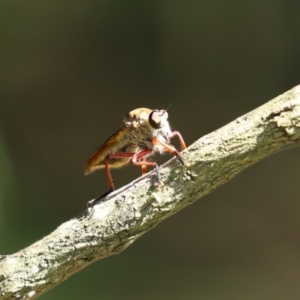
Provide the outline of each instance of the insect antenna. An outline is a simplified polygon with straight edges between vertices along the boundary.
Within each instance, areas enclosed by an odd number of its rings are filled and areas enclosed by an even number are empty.
[[[168,111],[170,107],[171,107],[173,103],[168,104],[170,105],[164,110]]]

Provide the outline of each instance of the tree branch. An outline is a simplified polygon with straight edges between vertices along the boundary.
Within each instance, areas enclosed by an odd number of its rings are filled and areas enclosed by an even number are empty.
[[[161,168],[161,175],[164,186],[157,186],[153,180],[153,172],[136,180],[111,194],[87,211],[87,215],[81,219],[73,219],[63,224],[50,234],[29,247],[14,254],[4,257],[0,257],[0,299],[34,299],[92,262],[123,251],[140,236],[168,217],[212,191],[232,178],[247,167],[270,154],[297,143],[300,138],[300,85],[251,112],[237,119],[220,129],[198,140],[182,153],[188,167],[184,169],[176,159],[172,159]]]

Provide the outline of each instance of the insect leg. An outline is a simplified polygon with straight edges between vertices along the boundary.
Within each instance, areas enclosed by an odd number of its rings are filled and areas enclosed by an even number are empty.
[[[105,169],[105,173],[107,178],[109,189],[110,190],[102,194],[96,198],[88,202],[87,205],[88,208],[92,208],[96,203],[99,200],[105,197],[114,190],[114,186],[113,181],[109,167],[108,160],[108,158],[105,158],[104,163]],[[86,216],[87,215],[83,216],[86,217]]]
[[[111,158],[119,158],[132,157],[137,153],[121,152],[112,152],[108,154],[108,157]]]
[[[104,161],[105,165],[105,172],[107,179],[110,191],[113,191],[114,190],[114,186],[113,181],[109,167],[108,163],[108,159],[107,157]]]
[[[109,158],[115,158],[132,157],[131,161],[132,163],[133,164],[137,166],[141,166],[143,175],[145,174],[147,166],[154,167],[156,171],[156,175],[159,182],[160,180],[159,168],[158,165],[154,162],[150,162],[146,160],[146,156],[154,152],[150,149],[145,149],[137,153],[119,152],[113,152],[109,154],[108,155]],[[108,168],[107,168],[109,174],[107,174],[108,181],[110,182],[112,183],[112,178],[111,181],[110,181],[109,176],[111,177],[110,173]],[[108,163],[107,166],[108,167]]]
[[[181,135],[178,131],[173,131],[171,135],[168,136],[168,139],[170,139],[176,136],[178,137],[180,144],[182,149],[186,149],[187,148],[185,143]]]
[[[169,152],[175,155],[183,166],[185,166],[185,164],[183,158],[180,154],[176,149],[175,147],[166,143],[162,140],[158,138],[153,138],[152,141],[153,144],[159,144],[164,147],[164,150]],[[182,145],[185,146],[185,144]]]
[[[108,182],[109,188],[111,191],[114,190],[114,186],[113,181],[110,170],[108,160],[110,158],[117,158],[132,157],[136,154],[135,153],[121,152],[113,152],[108,154],[104,161],[105,167],[105,171]]]
[[[147,166],[154,167],[155,169],[157,179],[160,183],[161,180],[159,170],[159,166],[154,162],[150,162],[146,160],[146,156],[152,153],[152,150],[150,149],[145,149],[135,154],[132,158],[132,163],[137,166],[141,166],[142,168],[142,170],[146,170]]]
[[[153,151],[149,149],[145,149],[136,153],[122,152],[113,152],[109,154],[108,155],[109,158],[117,158],[132,157],[132,163],[136,165],[143,166],[143,165],[148,166],[146,165],[153,166],[154,166],[155,163],[146,161],[146,156],[153,152]],[[143,161],[138,161],[141,159],[143,159]]]
[[[142,171],[142,175],[145,175],[147,172],[147,167],[144,163],[141,167]],[[142,160],[144,162],[146,162],[146,157],[143,157]]]

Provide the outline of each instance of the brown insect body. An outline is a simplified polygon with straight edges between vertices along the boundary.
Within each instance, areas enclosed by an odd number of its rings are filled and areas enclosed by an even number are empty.
[[[154,162],[150,162],[146,160],[147,156],[155,152],[163,152],[167,151],[171,152],[178,157],[183,165],[183,161],[179,153],[170,143],[169,139],[175,136],[179,138],[182,148],[186,148],[185,144],[180,134],[176,131],[172,132],[168,122],[168,113],[164,110],[153,110],[146,108],[138,108],[128,113],[124,119],[125,126],[115,133],[98,148],[86,162],[85,176],[98,169],[105,168],[107,178],[110,190],[115,190],[109,168],[118,168],[130,162],[138,166],[142,166],[142,173],[145,174],[147,166],[155,167],[159,178],[158,165]]]

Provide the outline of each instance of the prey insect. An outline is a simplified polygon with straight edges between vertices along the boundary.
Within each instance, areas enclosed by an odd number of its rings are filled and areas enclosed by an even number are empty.
[[[96,170],[104,168],[108,183],[109,190],[105,195],[114,190],[114,185],[110,170],[112,168],[118,168],[124,166],[130,162],[135,165],[141,167],[143,175],[147,172],[147,167],[154,167],[156,171],[156,175],[159,182],[160,182],[159,168],[156,162],[146,160],[150,155],[157,152],[161,153],[165,152],[169,152],[175,155],[183,166],[184,164],[183,158],[170,141],[173,137],[177,136],[180,142],[182,150],[187,147],[181,135],[178,131],[172,131],[168,122],[168,114],[166,110],[153,110],[146,108],[139,108],[129,112],[124,118],[125,125],[108,139],[96,150],[86,162],[85,176]]]

